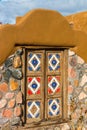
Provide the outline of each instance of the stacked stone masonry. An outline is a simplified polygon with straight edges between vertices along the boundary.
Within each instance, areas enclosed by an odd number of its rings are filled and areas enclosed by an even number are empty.
[[[68,62],[69,60],[68,67],[68,84],[69,82],[68,87],[68,115],[69,117],[72,121],[74,128],[78,130],[87,130],[87,65],[84,61],[83,59],[78,56],[73,52],[71,51],[69,51],[69,58]]]
[[[68,118],[72,121],[69,123],[64,123],[60,125],[56,125],[43,127],[37,128],[33,128],[33,130],[78,130],[82,129],[83,130],[87,130],[87,64],[85,63],[83,59],[82,59],[73,52],[71,51],[69,51],[68,56]],[[22,62],[21,58],[23,51],[22,53],[22,49],[18,49],[13,55],[8,58],[7,59],[4,64],[0,67],[0,118],[8,118],[10,121],[12,125],[17,124],[20,122],[22,114],[22,108],[23,96],[21,90],[22,69]],[[14,127],[13,128],[14,130]]]
[[[7,59],[4,64],[0,67],[0,118],[5,118],[9,119],[12,125],[17,124],[21,121],[20,120],[22,112],[21,108],[22,100],[21,84],[22,74],[22,63],[21,59],[22,53],[22,49],[20,49],[16,51],[13,55],[8,58]]]

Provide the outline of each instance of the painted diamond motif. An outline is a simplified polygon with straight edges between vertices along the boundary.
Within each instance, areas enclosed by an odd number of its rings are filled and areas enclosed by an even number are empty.
[[[60,108],[59,101],[60,103],[59,99],[52,99],[54,100],[50,99],[48,102],[48,112],[49,116],[55,116],[59,115],[60,111]]]
[[[27,107],[28,115],[27,113],[28,118],[38,118],[40,115],[40,102],[38,101],[32,101],[34,102],[31,101],[27,103],[27,105],[28,109]]]
[[[59,88],[60,84],[58,80],[60,80],[60,78],[58,77],[54,77],[50,76],[49,78],[48,76],[48,93],[51,94],[56,92],[60,92],[60,86]]]
[[[49,59],[49,69],[50,71],[54,70],[58,70],[56,69],[60,68],[59,62],[60,64],[59,58],[60,58],[59,54],[50,54],[48,55]]]
[[[40,62],[41,58],[41,54],[36,54],[30,53],[29,56],[29,62],[28,60],[29,68],[28,66],[30,72],[31,71],[39,71],[41,68],[40,63],[41,65],[41,60]]]
[[[39,77],[35,78],[37,77],[31,78],[33,77],[29,77],[28,80],[29,84],[28,82],[28,93],[29,95],[36,94],[40,94],[40,84],[41,78]]]

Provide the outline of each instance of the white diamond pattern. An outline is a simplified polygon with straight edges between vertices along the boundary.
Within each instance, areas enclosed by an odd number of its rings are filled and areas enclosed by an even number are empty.
[[[38,57],[36,57],[38,56],[34,54],[30,60],[27,62],[30,64],[34,71],[36,71],[36,70],[40,64],[40,61]],[[32,63],[32,60],[35,58],[38,62],[36,66],[35,67]]]
[[[28,113],[33,117],[31,118],[35,118],[38,113],[39,113],[40,109],[36,103],[34,102],[33,101],[31,105],[28,109]],[[35,110],[37,111],[33,114],[31,111],[34,106],[35,106],[37,110]]]
[[[49,108],[50,112],[55,116],[57,115],[57,111],[58,112],[60,107],[56,100],[54,99],[50,105]],[[52,109],[52,106],[55,104],[57,106],[55,110]]]
[[[58,57],[57,59],[55,54],[53,54],[49,61],[49,63],[53,70],[55,70],[58,65],[60,61],[59,62]],[[52,61],[55,59],[56,60],[56,64],[54,65],[52,65]]]
[[[33,93],[34,94],[37,92],[40,87],[40,83],[35,79],[37,78],[33,78],[32,80],[28,85],[28,87]],[[32,84],[34,83],[37,84],[37,88],[35,89],[32,88]]]
[[[50,81],[48,85],[49,87],[53,92],[54,94],[58,88],[60,84],[59,83],[55,77],[53,77],[51,81]],[[56,83],[56,87],[54,88],[52,87],[52,83],[55,82]]]

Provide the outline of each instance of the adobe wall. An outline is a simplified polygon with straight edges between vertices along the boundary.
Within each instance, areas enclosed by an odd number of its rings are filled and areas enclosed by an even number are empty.
[[[9,55],[11,55],[12,51],[16,50],[15,49],[15,44],[23,45],[21,44],[30,45],[44,45],[48,46],[48,45],[52,46],[69,47],[71,48],[80,56],[86,61],[87,61],[87,56],[85,55],[87,51],[87,34],[84,32],[77,31],[72,28],[66,18],[59,13],[60,12],[49,10],[41,9],[37,9],[29,12],[21,18],[19,18],[17,19],[17,23],[13,25],[8,24],[0,26],[0,65],[4,62]],[[85,45],[85,49],[84,47]]]
[[[86,56],[87,50],[87,34],[83,32],[77,31],[72,29],[69,24],[67,20],[62,15],[55,11],[39,9],[30,12],[23,17],[19,20],[17,22],[15,25],[5,25],[0,26],[0,64],[3,64],[0,68],[0,118],[6,118],[10,120],[12,126],[20,123],[22,115],[22,108],[23,98],[24,96],[21,91],[21,80],[23,75],[22,74],[22,64],[23,62],[21,58],[22,54],[22,50],[16,50],[15,44],[23,45],[38,45],[43,46],[41,45],[51,46],[68,47],[75,51],[76,53],[69,51],[68,58],[68,111],[68,117],[72,120],[71,123],[66,123],[50,127],[51,126],[48,126],[44,128],[37,128],[37,130],[43,129],[44,130],[73,130],[78,127],[78,130],[84,129],[85,130],[87,129],[87,93],[87,64],[83,60],[87,61],[87,54]],[[79,58],[80,55],[83,59]],[[79,56],[75,55],[78,54]]]

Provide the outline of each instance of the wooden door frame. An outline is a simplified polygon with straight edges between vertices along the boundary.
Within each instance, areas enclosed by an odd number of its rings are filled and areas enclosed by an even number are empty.
[[[22,108],[23,112],[22,119],[23,123],[26,124],[26,108],[25,110],[26,106],[26,102],[25,104],[26,100],[26,95],[25,97],[26,90],[26,86],[25,88],[26,84],[25,77],[27,73],[26,72],[26,66],[25,68],[26,64],[26,58],[25,60],[26,53],[26,49],[29,49],[29,51],[32,47],[33,50],[37,50],[42,49],[42,50],[46,49],[50,51],[51,49],[51,51],[54,50],[58,50],[63,49],[64,56],[64,60],[62,73],[63,73],[64,76],[63,81],[63,102],[62,102],[64,107],[63,108],[63,113],[64,111],[63,117],[64,121],[67,120],[68,116],[67,117],[68,113],[68,100],[67,102],[68,98],[67,95],[68,97],[68,92],[67,88],[68,84],[68,49],[66,48],[57,47],[53,46],[54,47],[39,46],[40,47],[36,46],[34,46],[30,47],[32,46],[28,46],[26,47],[22,47],[23,49],[22,61],[22,65],[23,79],[21,81],[21,90],[23,94],[23,103]],[[44,122],[41,123],[44,124]],[[67,70],[65,71],[64,71],[63,70],[64,70]]]

